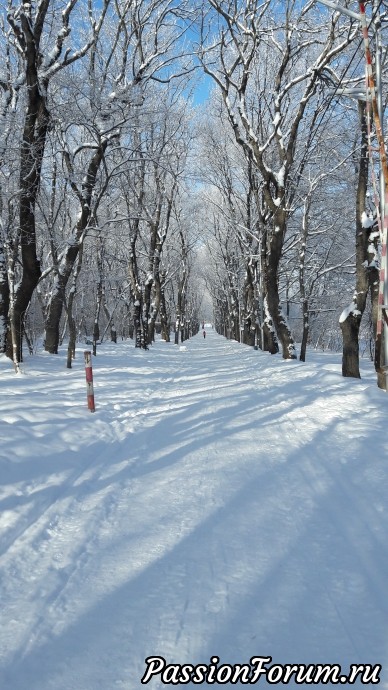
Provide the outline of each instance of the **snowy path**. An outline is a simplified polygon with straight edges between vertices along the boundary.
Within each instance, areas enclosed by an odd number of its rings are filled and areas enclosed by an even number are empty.
[[[159,341],[149,353],[134,351],[132,344],[105,345],[94,362],[97,413],[91,415],[86,408],[81,355],[73,372],[65,371],[63,359],[40,355],[26,361],[26,374],[15,378],[5,359],[0,359],[0,689],[5,690],[133,690],[166,687],[157,676],[147,686],[140,683],[147,656],[163,656],[169,664],[206,663],[216,654],[222,663],[248,663],[252,656],[271,656],[274,663],[338,663],[347,673],[350,663],[383,664],[380,687],[388,688],[388,507],[387,503],[388,455],[387,425],[388,397],[375,387],[373,372],[360,382],[341,379],[338,357],[314,355],[310,363],[286,362],[224,340],[208,329],[206,341],[197,336],[183,349]]]

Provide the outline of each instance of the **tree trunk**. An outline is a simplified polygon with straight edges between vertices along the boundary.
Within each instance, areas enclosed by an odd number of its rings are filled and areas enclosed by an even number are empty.
[[[143,296],[138,290],[137,297],[134,302],[134,324],[135,346],[136,348],[140,348],[146,350],[148,349],[148,345],[145,325],[144,322],[144,315]]]
[[[312,195],[312,188],[305,198],[301,232],[300,234],[299,259],[299,285],[300,299],[302,310],[302,339],[299,359],[304,363],[306,360],[306,354],[310,327],[309,318],[309,302],[306,287],[305,277],[306,255],[307,243],[309,232],[309,223]]]
[[[38,47],[30,33],[30,27],[25,30],[28,35],[26,59],[27,104],[20,155],[19,200],[19,232],[21,256],[21,278],[18,283],[15,293],[11,298],[9,323],[11,335],[10,342],[12,346],[7,348],[7,355],[12,358],[17,370],[22,357],[23,323],[25,314],[41,275],[40,263],[37,257],[35,211],[40,182],[41,170],[49,121],[49,114],[47,110],[43,90],[38,83],[37,64],[39,58]]]
[[[366,222],[366,212],[365,214],[369,164],[368,155],[368,140],[365,102],[359,102],[359,114],[361,134],[361,147],[356,198],[356,285],[352,303],[341,316],[340,322],[343,339],[342,376],[360,378],[359,363],[359,333],[362,317],[365,310],[368,290],[370,290],[372,306],[377,302],[379,275],[376,266],[378,232],[373,229],[373,224]],[[375,305],[374,311],[375,315],[377,310]]]
[[[170,332],[169,323],[167,315],[166,303],[165,294],[165,274],[163,273],[161,274],[160,295],[160,310],[161,332],[161,338],[167,342],[170,342]]]
[[[59,266],[56,284],[47,311],[47,320],[45,326],[45,350],[53,354],[58,354],[60,323],[66,296],[66,286],[71,275],[81,246],[85,238],[85,234],[91,219],[92,211],[92,196],[96,184],[98,172],[108,145],[108,140],[104,140],[94,154],[89,164],[80,193],[77,194],[82,198],[81,207],[76,226],[73,239],[69,244]]]
[[[271,354],[276,354],[280,351],[273,323],[272,317],[269,311],[268,306],[266,287],[268,280],[268,265],[267,242],[267,230],[265,227],[262,232],[262,236],[260,258],[260,279],[259,290],[260,294],[259,301],[260,314],[259,318],[260,324],[260,349]]]
[[[309,304],[307,299],[303,299],[302,304],[302,310],[303,326],[301,346],[300,353],[300,358],[299,356],[300,361],[305,362],[306,360],[306,353],[308,341],[310,324],[309,323]]]
[[[107,324],[102,337],[103,339],[108,329],[110,330],[110,338],[111,342],[117,343],[117,330],[115,326],[114,319],[114,314],[115,308],[110,315],[106,302],[106,293],[104,289],[103,294],[103,300],[102,305],[105,316],[107,320]]]
[[[175,344],[179,344],[179,338],[183,343],[184,339],[184,322],[185,314],[184,301],[184,297],[185,275],[183,278],[178,281],[178,291],[176,311],[175,336]]]
[[[267,296],[264,299],[264,321],[263,326],[264,346],[263,350],[272,354],[277,354],[279,351],[279,347],[277,338],[272,318],[270,312],[269,312]]]
[[[147,347],[152,343],[150,336],[150,331],[151,305],[151,298],[153,283],[153,278],[149,277],[144,288],[143,314],[143,321],[144,341]]]
[[[151,308],[150,312],[148,334],[148,341],[151,345],[155,340],[156,321],[160,309],[161,295],[160,280],[158,275],[156,275],[154,280],[153,293],[151,304]]]
[[[136,299],[134,303],[134,324],[135,346],[137,348],[142,348],[142,344],[143,340],[142,335],[142,311],[140,299]]]
[[[5,353],[7,348],[8,315],[9,313],[9,288],[7,268],[7,261],[5,247],[0,245],[0,353]]]
[[[296,359],[295,345],[285,317],[282,311],[279,294],[279,266],[282,253],[286,228],[286,212],[280,208],[279,211],[274,217],[272,234],[267,258],[267,262],[265,276],[265,288],[269,314],[273,321],[277,336],[282,346],[282,355],[284,359]]]
[[[255,292],[254,277],[255,267],[251,265],[251,261],[249,261],[246,267],[246,274],[244,284],[244,299],[242,323],[243,323],[243,343],[249,346],[254,346],[256,339],[256,323],[258,307]]]
[[[175,344],[179,344],[179,336],[182,343],[184,340],[184,326],[186,306],[186,289],[188,277],[188,269],[187,260],[188,252],[185,239],[182,230],[180,230],[179,234],[181,245],[181,259],[182,265],[181,274],[178,280],[178,289],[176,311],[175,340]]]
[[[69,337],[67,353],[67,368],[72,369],[72,360],[75,359],[76,337],[76,325],[75,320],[73,314],[73,304],[75,295],[76,294],[72,292],[69,297],[67,307],[68,323]]]
[[[63,306],[65,302],[66,284],[71,273],[70,264],[68,276],[63,273],[56,278],[52,294],[47,312],[47,317],[45,327],[45,335],[44,344],[45,350],[51,354],[57,354],[59,345],[60,335],[60,323],[62,314]]]
[[[69,338],[67,354],[67,368],[72,368],[72,360],[75,359],[76,337],[76,325],[73,313],[73,307],[76,295],[77,283],[82,267],[83,252],[83,248],[81,246],[76,267],[73,273],[73,280],[69,295],[67,302],[66,309],[68,320],[69,334]]]
[[[354,312],[347,316],[346,320],[341,323],[341,328],[343,340],[342,373],[343,377],[349,377],[360,378],[359,363],[359,333],[361,320],[361,316],[356,315]]]

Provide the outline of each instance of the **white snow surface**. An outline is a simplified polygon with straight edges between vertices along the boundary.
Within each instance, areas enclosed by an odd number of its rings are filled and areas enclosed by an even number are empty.
[[[339,323],[343,323],[347,319],[350,314],[353,314],[354,316],[361,315],[363,314],[358,310],[354,301],[352,301],[352,303],[345,308],[342,312],[339,318]]]
[[[0,689],[5,690],[134,690],[184,686],[163,684],[160,675],[142,686],[146,656],[163,656],[168,664],[207,664],[217,654],[220,664],[248,663],[252,656],[272,656],[272,663],[339,663],[346,674],[351,663],[382,664],[380,688],[388,688],[388,483],[387,394],[377,388],[371,364],[363,363],[362,380],[342,379],[339,355],[310,352],[307,364],[272,356],[224,339],[208,327],[206,341],[201,333],[180,347],[159,341],[147,352],[136,350],[131,341],[102,345],[93,361],[96,413],[87,410],[82,346],[71,371],[65,368],[66,353],[26,355],[22,375],[15,375],[8,359],[0,357]],[[257,686],[268,686],[262,677]]]

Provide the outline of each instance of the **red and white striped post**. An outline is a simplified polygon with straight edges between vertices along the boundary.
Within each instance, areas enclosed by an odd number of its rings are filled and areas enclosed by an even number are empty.
[[[380,226],[381,242],[381,261],[379,285],[377,326],[375,349],[375,367],[378,374],[378,387],[388,391],[388,287],[387,243],[388,227],[388,170],[387,155],[382,123],[381,84],[377,83],[379,87],[377,91],[373,70],[373,62],[368,33],[368,27],[365,9],[365,2],[359,1],[360,17],[365,51],[367,88],[371,102],[380,159],[381,188],[380,192],[381,218]],[[376,56],[376,76],[378,68],[380,74],[379,56]]]
[[[84,351],[85,365],[86,384],[87,390],[87,394],[88,408],[91,412],[95,412],[94,392],[93,387],[93,375],[91,357],[91,351]]]

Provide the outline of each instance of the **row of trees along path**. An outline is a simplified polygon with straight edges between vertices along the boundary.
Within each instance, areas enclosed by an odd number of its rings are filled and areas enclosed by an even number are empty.
[[[212,313],[218,332],[288,359],[297,358],[296,340],[301,342],[299,356],[304,361],[308,343],[337,348],[342,335],[343,375],[358,377],[360,344],[374,356],[380,384],[384,388],[379,355],[374,352],[378,306],[379,235],[371,185],[376,172],[370,145],[373,127],[364,101],[356,102],[341,97],[339,87],[364,85],[364,61],[358,20],[312,2],[185,0],[179,3],[168,0],[105,0],[94,5],[83,0],[25,2],[10,0],[1,18],[0,139],[0,347],[20,369],[24,337],[31,351],[42,336],[46,350],[54,355],[67,337],[69,368],[78,338],[86,336],[96,345],[101,338],[133,337],[136,348],[149,348],[158,330],[167,341],[173,332],[177,344],[199,330],[202,313]],[[385,9],[374,16],[385,39]],[[382,79],[385,84],[386,65],[382,64]]]

